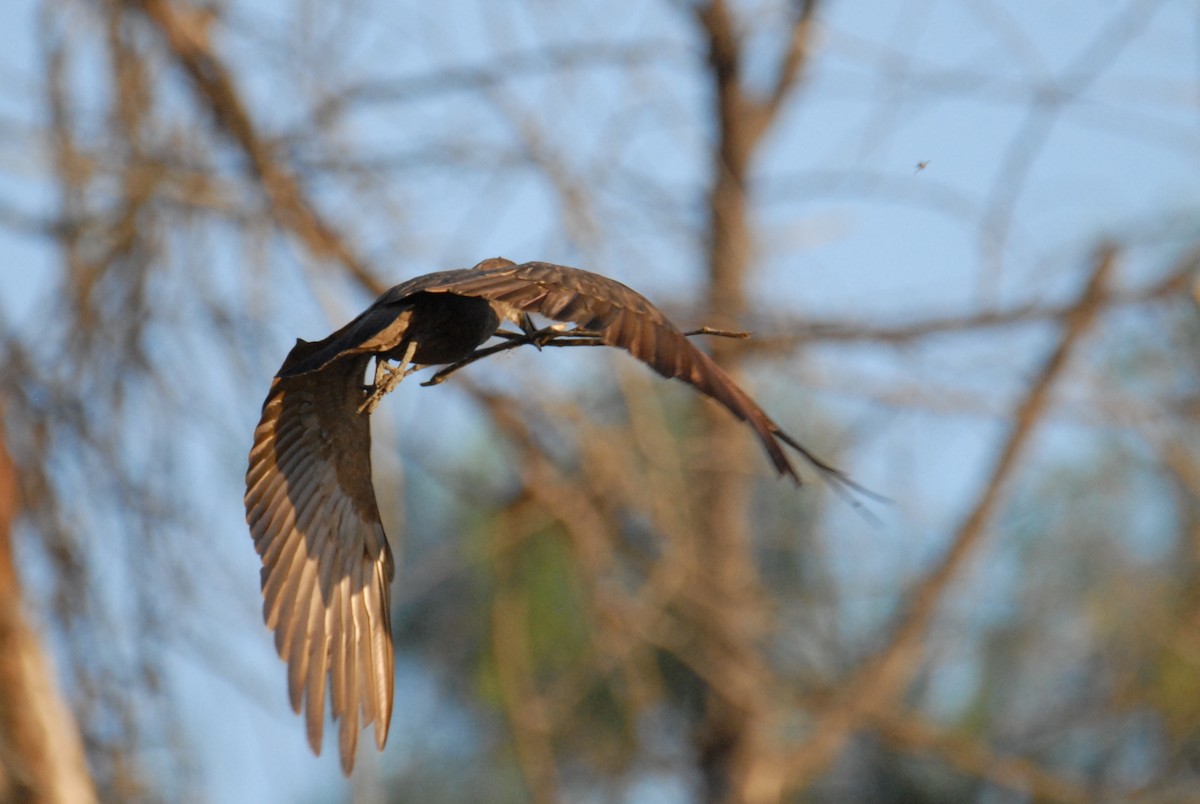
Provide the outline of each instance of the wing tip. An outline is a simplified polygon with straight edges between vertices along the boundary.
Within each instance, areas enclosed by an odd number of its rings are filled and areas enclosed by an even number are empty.
[[[320,718],[310,718],[307,729],[307,741],[314,755],[319,756],[321,755],[323,740],[323,710]]]
[[[357,702],[353,712],[344,713],[339,732],[339,755],[341,767],[344,775],[348,777],[352,773],[357,753],[359,724],[357,714]]]

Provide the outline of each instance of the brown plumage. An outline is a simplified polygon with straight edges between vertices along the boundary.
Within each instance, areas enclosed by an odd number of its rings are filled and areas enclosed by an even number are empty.
[[[359,729],[373,722],[377,746],[385,744],[393,697],[393,650],[389,618],[389,585],[394,573],[391,552],[381,524],[371,480],[368,396],[362,382],[371,358],[421,365],[449,364],[469,356],[507,320],[521,322],[531,312],[593,332],[605,344],[623,348],[665,377],[681,379],[719,402],[754,429],[778,473],[800,480],[780,444],[791,446],[829,478],[846,485],[849,481],[781,430],[734,381],[645,298],[619,282],[582,270],[535,261],[519,265],[496,257],[469,269],[444,271],[412,279],[385,292],[366,311],[321,342],[297,341],[271,385],[250,455],[245,502],[248,521],[262,565],[265,624],[274,631],[277,651],[288,664],[289,697],[295,712],[305,709],[309,742],[315,753],[321,748],[327,677],[332,719],[340,722],[339,745],[343,771],[352,770]]]

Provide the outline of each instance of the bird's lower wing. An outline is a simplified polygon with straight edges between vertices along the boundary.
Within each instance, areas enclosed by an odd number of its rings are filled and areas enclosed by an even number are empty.
[[[347,774],[352,769],[359,729],[372,722],[380,749],[386,741],[393,700],[393,650],[389,611],[393,560],[380,519],[371,482],[369,418],[358,412],[368,355],[358,355],[330,362],[321,370],[274,380],[263,410],[250,456],[245,499],[247,520],[261,559],[265,622],[274,632],[278,654],[288,663],[289,697],[296,713],[305,705],[308,739],[315,753],[320,753],[327,685],[333,719],[340,722],[339,748],[342,767]],[[298,358],[308,344],[299,344],[288,359]]]

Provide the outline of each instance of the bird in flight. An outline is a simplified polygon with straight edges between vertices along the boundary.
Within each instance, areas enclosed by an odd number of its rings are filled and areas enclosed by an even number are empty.
[[[384,748],[393,704],[393,648],[389,614],[393,559],[380,519],[371,477],[369,415],[379,400],[409,373],[423,366],[447,366],[425,384],[435,384],[469,361],[520,345],[606,345],[622,348],[666,378],[678,378],[718,402],[753,429],[778,473],[801,483],[782,446],[791,447],[837,487],[861,488],[792,439],[707,355],[687,340],[690,334],[737,334],[711,330],[683,333],[643,296],[617,281],[579,269],[541,262],[518,263],[495,257],[470,268],[431,273],[392,287],[349,323],[320,342],[297,341],[272,382],[250,452],[245,495],[246,518],[262,563],[261,579],[266,626],[274,631],[277,652],[287,662],[289,700],[297,715],[304,708],[309,745],[320,754],[327,688],[333,720],[339,722],[340,765],[348,776],[352,769],[360,730],[373,723],[376,744]],[[529,314],[537,314],[561,323],[542,329],[535,328]],[[375,383],[364,387],[365,370],[376,359]],[[506,339],[496,347],[478,348],[494,335]],[[499,329],[504,321],[519,324],[521,333]]]

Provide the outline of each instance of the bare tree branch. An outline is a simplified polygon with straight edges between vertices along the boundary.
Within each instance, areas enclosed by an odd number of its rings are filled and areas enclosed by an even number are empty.
[[[1079,786],[1049,773],[1037,763],[1020,757],[1002,755],[966,735],[944,733],[923,721],[917,713],[903,709],[871,717],[870,723],[895,749],[915,753],[930,753],[966,773],[1031,797],[1034,801],[1083,804],[1096,800],[1095,796]]]
[[[768,119],[774,119],[783,103],[789,96],[793,87],[797,84],[801,72],[808,62],[808,50],[814,13],[818,5],[818,0],[793,0],[797,7],[784,59],[779,68],[774,86],[765,102],[765,113]]]
[[[1076,303],[1057,305],[1028,305],[1006,310],[990,310],[972,314],[937,317],[907,324],[881,325],[871,322],[824,321],[802,320],[783,325],[772,323],[771,328],[784,333],[778,335],[754,333],[744,348],[751,351],[770,352],[787,351],[803,343],[883,343],[893,345],[906,345],[926,338],[947,334],[976,332],[1025,324],[1061,321],[1069,315]],[[1187,294],[1200,267],[1200,250],[1192,250],[1177,262],[1163,279],[1143,288],[1110,292],[1101,302],[1103,309],[1137,306]]]
[[[164,0],[126,0],[130,8],[140,11],[161,33],[178,63],[185,71],[220,127],[243,152],[269,201],[273,212],[280,225],[293,232],[317,259],[334,259],[360,284],[374,293],[381,293],[385,286],[373,274],[348,243],[320,213],[295,178],[276,158],[270,145],[260,137],[257,127],[228,70],[212,49],[208,32],[213,19],[208,13]]]
[[[834,760],[852,733],[864,725],[864,718],[892,707],[917,671],[922,661],[921,643],[951,581],[958,577],[986,534],[986,527],[1009,477],[1049,403],[1051,389],[1065,367],[1069,357],[1093,321],[1102,304],[1117,255],[1116,247],[1106,246],[1099,249],[1084,293],[1063,319],[1063,334],[1014,413],[1012,428],[974,505],[956,531],[948,550],[937,565],[910,594],[907,605],[886,646],[864,664],[844,686],[836,701],[816,713],[811,731],[812,736],[792,751],[789,757],[789,774],[792,785],[805,785]]]

